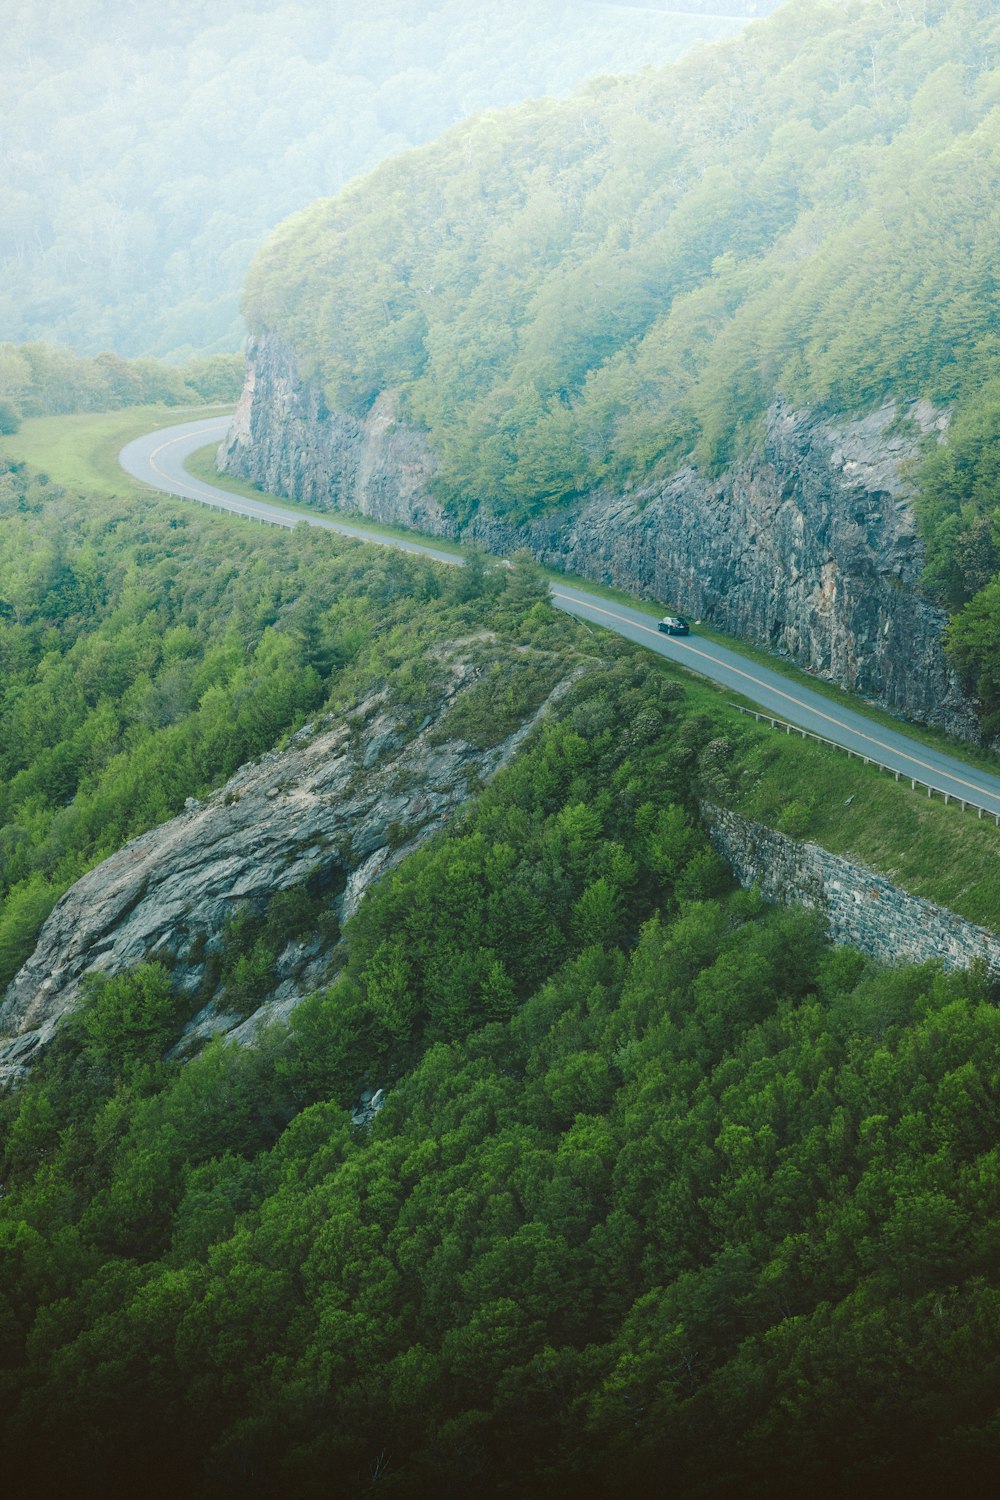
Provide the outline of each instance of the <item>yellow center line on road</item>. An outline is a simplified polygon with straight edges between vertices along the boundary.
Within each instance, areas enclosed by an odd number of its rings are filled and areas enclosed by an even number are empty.
[[[945,771],[911,754],[852,727],[832,715],[810,705],[743,669],[721,662],[709,653],[675,637],[670,637],[673,645],[679,649],[729,671],[756,687],[776,695],[800,710],[812,714],[845,733],[853,735],[878,749],[900,758],[938,778],[944,777],[954,784],[996,802],[998,793],[949,771]],[[558,587],[552,585],[551,592],[553,596],[652,635],[659,640],[661,632],[615,611],[560,591]],[[155,461],[165,449],[189,439],[189,433],[182,433],[163,442],[150,453],[149,463],[154,471],[172,483],[172,478]],[[258,503],[243,497],[231,497],[189,478],[185,481],[194,490],[214,501],[244,499],[245,504],[252,506]],[[341,529],[337,522],[327,522],[334,529]],[[370,535],[379,536],[375,528],[371,528]],[[260,501],[260,505],[267,508],[267,501]],[[399,539],[388,537],[390,543]],[[233,503],[233,512],[239,513]]]
[[[682,650],[723,667],[756,686],[777,695],[801,710],[813,714],[846,733],[853,734],[880,749],[906,760],[938,777],[943,777],[982,796],[996,800],[997,793],[950,772],[941,769],[844,723],[832,715],[806,704],[791,694],[772,685],[744,670],[719,661],[709,653],[675,637],[670,637],[672,644]],[[563,593],[553,586],[552,593],[554,597],[561,598],[651,634],[659,640],[661,633],[654,627],[648,626],[616,612]]]
[[[202,484],[185,473],[184,484],[192,490],[210,498],[216,504],[220,498],[233,501],[243,500],[245,504],[252,506],[257,503],[247,497],[225,495],[224,493]],[[184,433],[162,443],[150,453],[149,462],[153,471],[172,484],[177,482],[174,478],[161,468],[156,459],[165,449],[188,440],[190,434]],[[231,507],[235,510],[235,504]]]

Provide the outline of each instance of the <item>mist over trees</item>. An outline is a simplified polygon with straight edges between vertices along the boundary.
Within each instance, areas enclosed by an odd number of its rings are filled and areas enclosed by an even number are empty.
[[[151,359],[125,360],[106,352],[92,358],[77,356],[64,347],[40,342],[20,345],[0,343],[0,435],[14,433],[23,418],[79,412],[104,412],[132,406],[160,403],[167,405],[234,402],[238,398],[243,378],[243,357],[234,353],[191,359],[183,367]]]
[[[582,78],[670,60],[700,38],[730,33],[739,22],[560,0],[486,0],[473,7],[454,0],[375,0],[362,7],[339,0],[173,0],[169,6],[124,5],[118,0],[54,0],[43,8],[27,0],[5,5],[0,77],[0,202],[0,337],[16,341],[54,340],[84,351],[177,358],[236,349],[242,337],[238,292],[251,255],[278,221],[388,156],[434,136],[471,111],[508,104],[531,95],[566,92]]]
[[[718,472],[759,440],[765,409],[779,395],[789,404],[840,413],[926,398],[953,416],[948,448],[928,454],[919,503],[930,593],[964,617],[952,634],[956,659],[992,733],[1000,726],[995,644],[1000,550],[996,479],[1000,434],[995,275],[1000,174],[1000,16],[986,0],[930,0],[921,7],[878,3],[838,6],[794,0],[726,46],[702,50],[670,68],[590,84],[566,101],[537,101],[468,122],[283,225],[257,257],[247,283],[246,310],[252,329],[283,334],[335,407],[362,412],[380,389],[398,389],[405,415],[428,432],[437,455],[440,499],[461,513],[480,502],[519,519],[608,483],[626,488],[693,461]]]

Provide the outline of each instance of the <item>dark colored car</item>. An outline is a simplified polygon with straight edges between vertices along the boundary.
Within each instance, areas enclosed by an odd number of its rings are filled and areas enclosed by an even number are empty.
[[[658,621],[658,630],[668,635],[687,635],[691,632],[687,621],[682,616],[666,616]]]

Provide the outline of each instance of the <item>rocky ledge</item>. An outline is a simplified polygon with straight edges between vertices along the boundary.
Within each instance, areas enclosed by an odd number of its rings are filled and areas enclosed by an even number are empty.
[[[294,351],[274,335],[251,343],[244,395],[220,456],[223,468],[318,509],[352,511],[438,535],[465,536],[500,554],[525,545],[545,564],[598,580],[702,618],[739,637],[755,641],[909,719],[934,724],[969,740],[981,738],[973,704],[966,700],[942,650],[946,617],[918,589],[924,556],[913,513],[910,471],[923,437],[943,431],[947,419],[923,402],[902,409],[890,404],[860,419],[833,420],[774,404],[767,415],[763,441],[747,459],[716,478],[689,467],[626,494],[600,490],[520,528],[480,511],[462,531],[433,497],[434,458],[424,434],[400,421],[392,393],[382,393],[363,420],[328,410],[321,389],[300,377]]]
[[[447,687],[416,733],[401,726],[384,694],[372,697],[347,716],[306,727],[288,746],[244,767],[202,804],[191,800],[185,813],[132,841],[77,882],[61,899],[42,928],[34,953],[8,987],[0,1007],[0,1084],[15,1080],[78,999],[86,973],[112,974],[149,959],[167,962],[179,989],[195,997],[204,984],[207,954],[217,947],[227,922],[242,907],[260,911],[276,892],[305,885],[311,892],[330,892],[330,907],[345,922],[370,884],[438,829],[474,790],[501,770],[545,710],[565,692],[578,673],[567,673],[530,721],[487,750],[447,736],[446,713],[480,675],[483,641],[456,645],[446,656]],[[278,962],[282,985],[262,1011],[249,1019],[223,1014],[211,996],[188,1030],[191,1037],[232,1029],[247,1039],[262,1019],[285,1014],[329,973],[332,954],[314,944],[289,946]]]

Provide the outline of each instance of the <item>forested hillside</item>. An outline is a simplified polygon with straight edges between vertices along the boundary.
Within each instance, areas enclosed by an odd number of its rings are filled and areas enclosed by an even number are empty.
[[[0,1202],[0,1420],[8,1479],[26,1493],[324,1497],[461,1495],[660,1496],[665,1472],[679,1495],[896,1497],[984,1491],[993,1475],[1000,1316],[996,1283],[1000,1016],[976,980],[914,969],[879,974],[854,952],[826,950],[814,917],[769,911],[728,884],[694,819],[692,772],[706,731],[660,671],[624,645],[458,825],[372,892],[348,930],[344,976],[249,1050],[215,1043],[188,1065],[162,1060],[179,1018],[166,971],[152,964],[95,987],[24,1089],[0,1110],[5,1195]],[[361,1088],[389,1094],[369,1129],[349,1121]]]
[[[118,0],[54,0],[42,8],[28,0],[5,4],[0,77],[0,199],[0,336],[20,341],[55,340],[89,352],[182,357],[238,348],[243,330],[238,314],[239,288],[251,256],[277,221],[395,152],[428,139],[473,110],[503,105],[534,95],[565,92],[582,78],[675,58],[698,38],[731,33],[740,23],[639,8],[626,12],[571,0],[537,0],[530,8],[509,0],[485,0],[473,7],[450,0],[374,0],[362,7],[337,0],[172,0],[168,6],[124,5]]]
[[[445,587],[432,564],[318,534],[261,532],[151,501],[75,496],[19,465],[0,464],[0,987],[4,987],[32,951],[41,924],[65,888],[129,839],[181,811],[188,796],[202,796],[330,703],[344,703],[373,685],[384,686],[402,721],[415,712],[440,672],[430,647],[469,630],[489,601],[495,624],[513,629],[519,617],[497,606],[498,590],[515,600],[520,574],[461,572]],[[487,711],[502,716],[526,687],[509,676]]]
[[[182,368],[151,359],[124,360],[107,352],[92,358],[78,356],[59,346],[40,343],[17,345],[0,343],[0,435],[13,433],[23,418],[81,412],[106,412],[127,407],[157,404],[172,406],[235,402],[242,382],[243,361],[239,356],[222,354],[188,361]]]
[[[286,335],[336,407],[359,412],[385,387],[401,390],[404,414],[429,432],[438,463],[440,498],[461,514],[481,503],[517,519],[606,483],[627,488],[690,461],[719,470],[756,440],[762,414],[773,400],[840,413],[924,397],[954,413],[951,441],[929,459],[919,511],[928,549],[928,588],[951,608],[969,606],[954,632],[959,664],[994,721],[1000,698],[996,677],[998,540],[995,483],[1000,388],[997,384],[995,255],[1000,176],[1000,18],[987,0],[932,0],[921,6],[794,0],[735,41],[634,79],[600,82],[565,103],[543,102],[466,124],[285,224],[256,260],[245,295],[250,325]]]
[[[523,675],[510,670],[515,644],[580,670],[579,680],[510,766],[467,803],[463,815],[370,891],[342,934],[323,894],[295,888],[229,924],[213,972],[237,1002],[255,1005],[285,942],[313,939],[336,951],[340,975],[245,1049],[217,1039],[184,1063],[170,1049],[204,996],[177,988],[169,953],[90,983],[19,1090],[0,1099],[0,1439],[7,1483],[20,1495],[276,1496],[353,1500],[377,1486],[388,1495],[660,1496],[665,1471],[681,1495],[898,1497],[986,1489],[995,1466],[1000,1317],[997,1289],[999,1013],[981,976],[880,970],[856,953],[828,948],[815,915],[771,910],[733,885],[699,823],[699,799],[758,795],[754,810],[803,831],[813,804],[844,814],[844,791],[800,760],[826,752],[769,735],[640,650],[551,611],[533,566],[451,568],[303,530],[277,534],[159,501],[72,496],[15,464],[0,485],[0,720],[3,766],[0,962],[12,972],[56,896],[83,870],[327,709],[341,715],[376,685],[402,723],[422,723],[446,641],[492,641],[502,660],[455,709],[450,731],[482,744],[524,716]],[[351,1123],[358,1102],[381,1087],[387,1100],[369,1126]]]

